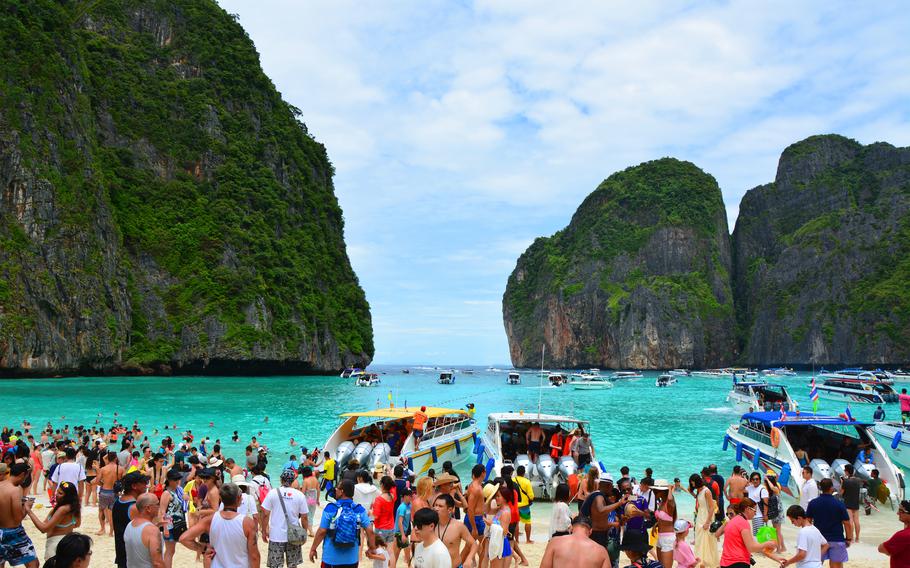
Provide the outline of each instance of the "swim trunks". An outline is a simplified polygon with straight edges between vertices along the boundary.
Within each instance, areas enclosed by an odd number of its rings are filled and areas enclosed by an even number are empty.
[[[528,451],[529,453],[538,454],[540,453],[541,446],[541,442],[539,441],[530,441],[528,445]]]
[[[22,526],[8,529],[0,529],[0,564],[6,562],[13,566],[23,565],[33,561],[37,561],[37,556],[35,547]]]
[[[483,515],[474,515],[473,518],[473,527],[476,528],[478,535],[483,535],[485,530],[485,524],[483,519]],[[465,516],[464,523],[468,529],[468,530],[473,532],[472,525],[471,516]]]
[[[523,524],[531,524],[531,515],[530,506],[526,506],[518,508],[519,514],[519,518]]]
[[[113,490],[109,490],[101,488],[98,495],[98,505],[100,509],[105,510],[112,510],[113,505],[117,498],[116,494]]]

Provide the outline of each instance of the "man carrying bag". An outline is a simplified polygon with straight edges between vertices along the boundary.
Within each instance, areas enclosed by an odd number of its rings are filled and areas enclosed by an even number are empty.
[[[262,503],[261,528],[263,540],[268,543],[267,568],[296,568],[302,561],[301,547],[306,541],[308,529],[308,508],[305,497],[300,491],[291,487],[296,475],[293,470],[285,470],[280,477],[281,487],[275,489],[268,494]],[[281,508],[281,514],[272,514],[276,508]]]

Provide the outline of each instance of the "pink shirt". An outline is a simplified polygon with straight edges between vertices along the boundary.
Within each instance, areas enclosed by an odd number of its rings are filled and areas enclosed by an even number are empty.
[[[910,411],[910,394],[900,394],[899,397],[901,411],[904,412]]]
[[[750,554],[743,540],[742,533],[743,530],[752,531],[751,523],[741,515],[737,515],[728,522],[724,530],[722,554],[720,561],[720,566],[728,566],[737,563],[749,563],[750,558]]]
[[[676,546],[674,550],[673,558],[677,563],[677,568],[690,568],[696,565],[696,558],[690,545],[684,540],[677,540]]]

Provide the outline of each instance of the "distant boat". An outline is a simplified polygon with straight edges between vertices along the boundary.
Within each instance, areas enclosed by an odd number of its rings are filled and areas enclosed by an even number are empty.
[[[517,372],[510,372],[507,378],[506,384],[511,385],[521,385],[521,375]]]
[[[797,374],[793,369],[784,367],[780,367],[778,368],[764,369],[759,373],[763,376],[770,377],[775,377],[796,376]]]
[[[898,395],[894,389],[889,383],[877,379],[861,378],[832,378],[830,373],[821,385],[815,385],[820,396],[827,399],[842,400],[859,403],[882,404],[889,402],[898,402]]]
[[[597,378],[601,377],[600,373],[600,369],[592,368],[582,372],[572,374],[572,377],[577,379],[586,380],[592,378]]]
[[[460,371],[463,374],[467,374],[472,375],[476,372],[472,369],[464,369]]]
[[[674,369],[669,371],[666,373],[672,376],[691,376],[691,372],[689,370],[683,369]]]
[[[885,372],[885,373],[889,378],[896,382],[910,382],[910,372],[899,369],[895,371]]]
[[[625,380],[634,379],[640,379],[644,377],[640,372],[636,371],[616,371],[610,375],[611,380],[620,380],[627,379]]]
[[[437,381],[439,384],[450,385],[455,383],[455,376],[454,372],[441,372]]]
[[[589,376],[586,378],[574,380],[571,384],[574,390],[599,390],[612,389],[614,385],[610,380],[598,375],[599,376]]]
[[[675,376],[668,374],[662,374],[656,379],[655,384],[656,387],[668,387],[678,382],[678,380]]]
[[[355,373],[360,374],[364,372],[358,368],[345,368],[340,375],[341,378],[351,378]]]
[[[762,381],[740,381],[733,384],[732,390],[728,393],[727,402],[731,403],[738,409],[744,412],[769,411],[780,411],[783,405],[784,410],[795,410],[799,407],[787,391],[784,385],[772,384]]]
[[[357,378],[355,382],[356,385],[362,387],[369,387],[378,386],[381,382],[380,377],[375,373],[365,373]]]
[[[548,376],[548,380],[550,385],[558,387],[571,381],[568,376],[561,373],[550,373]]]
[[[410,374],[410,370],[408,369],[403,369],[402,372],[404,374]]]

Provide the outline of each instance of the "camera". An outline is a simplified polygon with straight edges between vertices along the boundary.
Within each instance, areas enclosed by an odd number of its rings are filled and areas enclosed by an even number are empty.
[[[711,523],[711,524],[709,528],[709,532],[713,534],[717,532],[720,528],[724,524],[722,520],[716,520]]]

